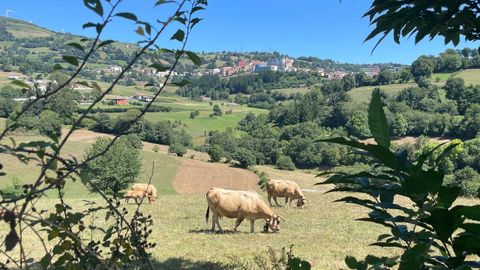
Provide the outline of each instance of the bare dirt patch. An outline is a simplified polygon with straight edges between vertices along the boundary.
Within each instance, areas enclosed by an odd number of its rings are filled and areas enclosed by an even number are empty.
[[[176,191],[181,194],[204,193],[213,187],[218,187],[237,190],[251,190],[260,191],[257,185],[258,179],[257,175],[247,170],[236,168],[234,168],[224,164],[212,163],[208,163],[196,160],[183,159],[177,171],[177,173],[173,181],[173,185]]]

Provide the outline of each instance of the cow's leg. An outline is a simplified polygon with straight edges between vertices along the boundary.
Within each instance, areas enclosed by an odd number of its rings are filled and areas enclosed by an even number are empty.
[[[251,233],[252,233],[256,232],[254,230],[254,224],[255,220],[251,219],[253,220],[250,220],[251,228]]]
[[[278,197],[273,197],[275,202],[278,207],[280,207],[282,206],[278,203],[277,198]]]
[[[215,215],[212,215],[212,228],[211,230],[214,234],[215,230]]]
[[[287,194],[285,196],[285,205],[283,206],[287,206],[287,205],[289,198]]]
[[[268,195],[268,201],[270,206],[272,207],[272,204],[271,199],[272,197],[269,193]]]
[[[214,215],[214,218],[218,228],[219,228],[219,232],[223,233],[223,229],[221,227],[219,222],[219,218],[218,215]]]
[[[236,232],[238,227],[244,219],[245,218],[240,216],[238,217],[237,218],[235,223],[234,232]]]

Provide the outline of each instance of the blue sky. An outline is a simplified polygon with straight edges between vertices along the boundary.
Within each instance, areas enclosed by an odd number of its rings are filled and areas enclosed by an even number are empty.
[[[323,59],[327,58],[342,62],[363,63],[394,62],[408,64],[422,54],[438,54],[453,45],[445,46],[441,38],[415,45],[413,40],[403,40],[400,45],[395,44],[391,38],[384,41],[371,56],[371,51],[376,41],[362,42],[371,30],[368,20],[361,15],[367,11],[371,1],[348,0],[297,0],[293,1],[281,0],[210,0],[208,10],[201,15],[205,20],[198,25],[193,33],[188,48],[197,51],[277,51],[294,56],[315,56]],[[81,25],[90,20],[95,20],[95,16],[84,7],[81,0],[0,0],[0,6],[3,14],[6,9],[16,10],[10,17],[27,20],[53,30],[92,36],[92,32],[82,30]],[[134,11],[141,19],[150,20],[167,13],[160,8],[153,9],[154,0],[125,0],[121,11]],[[137,41],[134,26],[125,22],[113,24],[105,38],[133,42]],[[461,43],[458,48],[479,46],[471,43]],[[166,48],[173,45],[166,43]]]

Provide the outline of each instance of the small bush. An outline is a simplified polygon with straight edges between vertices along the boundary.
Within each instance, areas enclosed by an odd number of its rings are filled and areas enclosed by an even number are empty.
[[[210,157],[210,161],[213,162],[218,162],[221,160],[223,153],[222,149],[219,147],[215,145],[212,145],[207,151],[207,152]]]
[[[3,199],[13,199],[18,197],[22,195],[24,192],[23,186],[20,184],[20,180],[16,177],[13,177],[12,180],[12,185],[8,186],[3,189],[0,190],[0,194]]]
[[[247,168],[252,165],[255,165],[256,163],[256,158],[254,154],[249,150],[244,148],[239,148],[236,152],[233,158],[239,162],[239,166],[243,168]]]
[[[280,156],[277,161],[276,164],[276,168],[283,170],[293,171],[295,168],[295,166],[290,156]]]
[[[158,153],[160,149],[158,145],[154,145],[152,149],[155,153]]]
[[[179,143],[173,143],[175,144],[170,145],[168,151],[170,153],[175,153],[177,156],[182,157],[187,153],[187,148],[183,145]]]
[[[139,136],[136,134],[132,133],[132,134],[125,135],[126,141],[129,145],[136,149],[143,149],[143,143]]]

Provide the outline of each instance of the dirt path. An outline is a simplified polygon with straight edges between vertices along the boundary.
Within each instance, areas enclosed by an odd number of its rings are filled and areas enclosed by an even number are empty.
[[[173,185],[176,191],[181,194],[203,193],[208,191],[212,187],[219,187],[231,189],[248,190],[252,190],[259,191],[257,184],[259,178],[255,174],[247,170],[229,167],[228,165],[215,163],[210,163],[194,160],[183,159],[175,177],[173,181]]]

